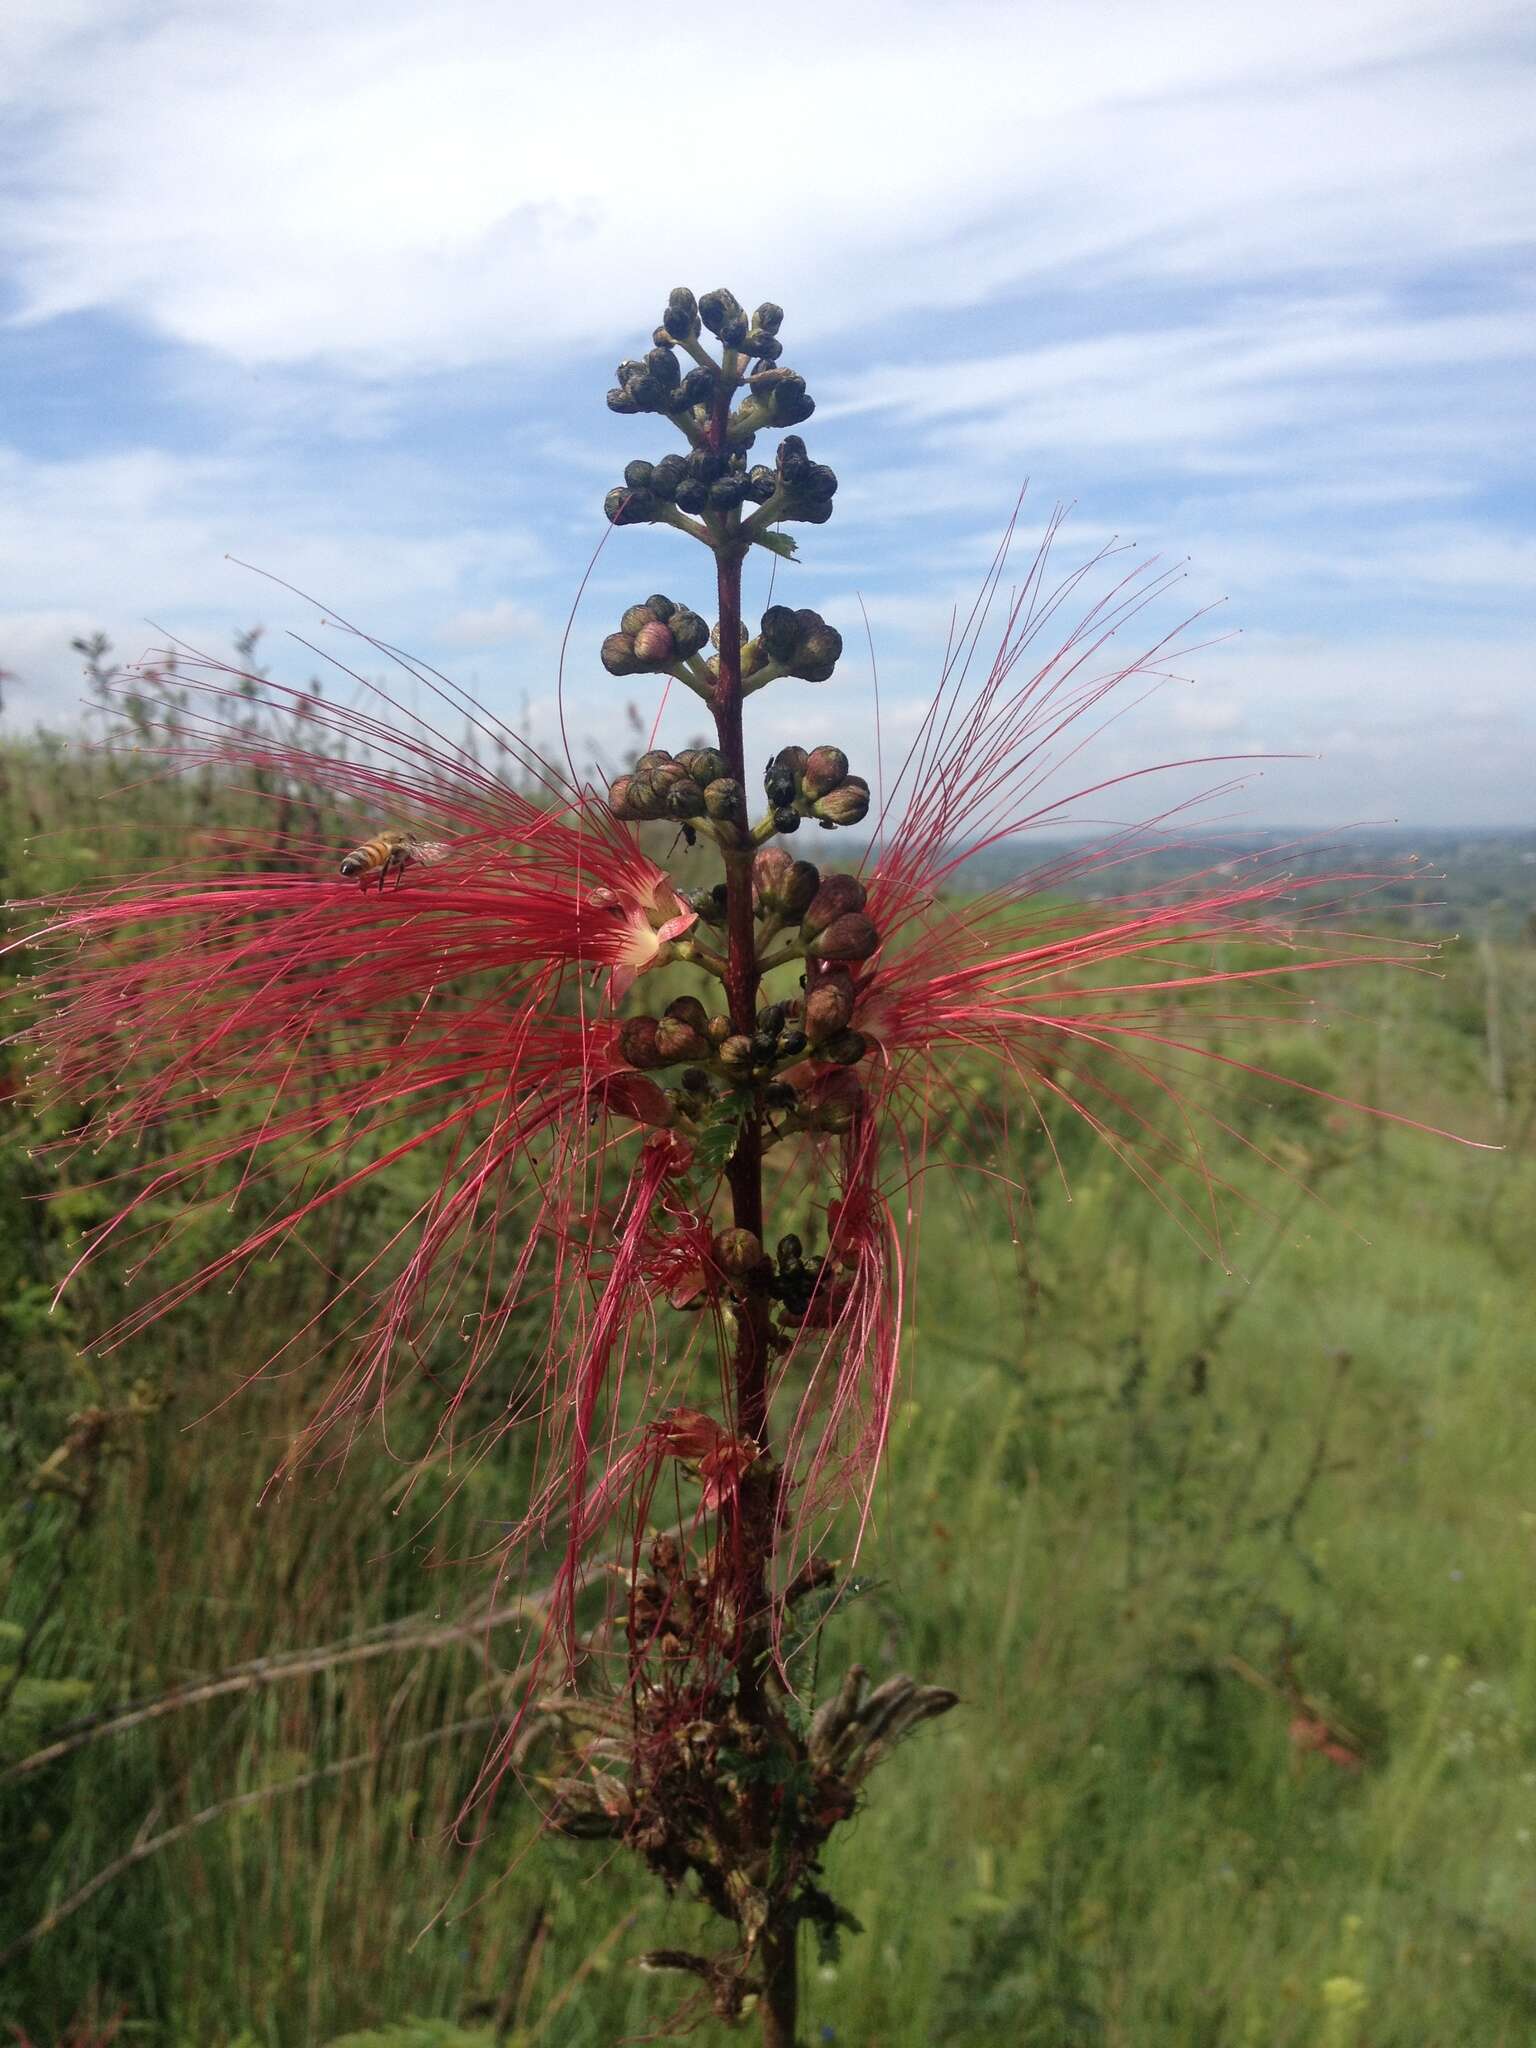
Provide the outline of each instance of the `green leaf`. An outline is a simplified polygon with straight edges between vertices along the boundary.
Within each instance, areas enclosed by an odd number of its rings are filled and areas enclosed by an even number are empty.
[[[756,536],[756,543],[783,559],[794,561],[798,559],[797,543],[794,537],[774,528]]]

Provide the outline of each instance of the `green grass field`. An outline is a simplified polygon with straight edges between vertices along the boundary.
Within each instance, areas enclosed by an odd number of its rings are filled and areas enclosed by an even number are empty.
[[[963,1707],[914,1739],[831,1850],[827,1881],[865,1930],[809,1967],[805,2040],[863,2048],[1240,2048],[1522,2048],[1536,2038],[1536,1327],[1531,1308],[1536,947],[1479,948],[1475,933],[1446,947],[1434,975],[1375,974],[1336,988],[1331,1027],[1295,1054],[1311,1080],[1507,1147],[1482,1153],[1291,1098],[1241,1112],[1276,1165],[1233,1164],[1246,1193],[1226,1269],[1201,1253],[1111,1159],[1069,1148],[1070,1196],[1042,1158],[1020,1155],[1037,1199],[1017,1234],[986,1180],[932,1177],[902,1405],[859,1572],[867,1583],[826,1624],[826,1657],[953,1686]],[[650,2035],[676,2005],[675,1981],[635,1971],[639,1950],[693,1942],[701,1917],[599,1849],[542,1839],[512,1786],[473,1855],[450,1832],[490,1737],[525,1622],[449,1633],[494,1591],[483,1559],[520,1500],[516,1461],[412,1483],[411,1453],[431,1410],[406,1404],[398,1435],[261,1501],[278,1450],[316,1399],[310,1370],[233,1391],[299,1303],[281,1271],[203,1298],[131,1350],[92,1362],[78,1345],[115,1306],[105,1272],[51,1317],[46,1296],[98,1194],[40,1204],[32,1125],[12,1098],[0,1174],[0,1763],[13,1765],[82,1720],[267,1659],[216,1693],[103,1732],[0,1786],[0,2019],[44,2045],[115,2037],[161,2048],[375,2041],[582,2048]],[[3,757],[0,869],[13,898],[123,864],[89,836],[113,773],[53,751],[13,746]],[[130,855],[152,852],[218,803],[187,789],[112,799]]]

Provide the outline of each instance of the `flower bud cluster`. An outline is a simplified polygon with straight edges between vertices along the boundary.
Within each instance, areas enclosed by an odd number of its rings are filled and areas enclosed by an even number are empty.
[[[664,750],[650,750],[639,757],[629,773],[618,776],[609,787],[609,804],[618,817],[633,821],[667,819],[687,822],[702,819],[741,826],[745,821],[745,797],[740,783],[727,774],[727,762],[715,748],[688,749],[676,756]]]
[[[765,660],[773,663],[781,672],[809,681],[828,681],[843,650],[842,636],[813,609],[770,606],[762,616],[756,642]]]
[[[808,751],[798,746],[784,747],[768,764],[764,773],[764,788],[778,832],[796,831],[801,817],[817,819],[825,829],[856,824],[866,817],[871,799],[866,779],[849,773],[846,753],[836,746],[822,745]]]
[[[676,515],[731,515],[747,504],[768,508],[762,525],[790,519],[822,524],[829,517],[838,479],[828,466],[810,462],[802,439],[788,432],[773,465],[748,465],[748,451],[761,430],[783,431],[802,423],[816,410],[802,375],[780,363],[782,308],[766,301],[749,316],[732,293],[721,287],[696,299],[686,287],[674,288],[646,356],[620,362],[607,402],[611,410],[626,415],[655,414],[672,420],[692,446],[692,453],[629,463],[623,482],[605,497],[605,512],[612,524],[680,523]],[[725,396],[745,383],[747,395],[722,423],[719,412]],[[723,355],[719,363],[699,345],[705,328],[722,342]],[[685,371],[678,350],[695,359]]]
[[[703,618],[661,594],[654,594],[642,603],[629,607],[622,616],[620,630],[604,638],[600,656],[607,671],[616,677],[662,672],[702,650],[710,634]]]
[[[805,1321],[814,1307],[824,1306],[833,1290],[837,1269],[828,1270],[826,1254],[806,1255],[802,1241],[796,1234],[786,1234],[777,1244],[773,1271],[768,1290],[791,1321]]]
[[[838,477],[829,466],[811,461],[801,436],[787,433],[777,450],[773,471],[763,470],[763,478],[773,484],[772,496],[761,501],[770,505],[769,519],[823,524],[831,518],[832,500],[838,488]],[[763,376],[790,376],[793,372],[763,372]],[[750,474],[756,478],[760,472],[755,468]]]

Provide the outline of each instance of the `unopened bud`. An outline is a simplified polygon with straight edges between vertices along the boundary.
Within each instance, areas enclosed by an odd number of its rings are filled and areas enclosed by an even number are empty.
[[[718,649],[721,644],[721,628],[718,620],[710,633],[711,644]],[[744,624],[738,626],[738,640],[740,645],[745,645],[748,637],[747,629]]]
[[[653,521],[657,515],[659,501],[647,490],[632,491],[626,486],[617,486],[607,494],[604,501],[605,514],[611,523],[621,526]]]
[[[744,1079],[750,1076],[753,1064],[753,1050],[751,1038],[745,1034],[731,1033],[717,1049],[717,1057],[722,1070],[732,1079]]]
[[[841,1065],[852,1066],[863,1058],[868,1049],[868,1040],[857,1030],[845,1029],[834,1034],[817,1047],[818,1058]]]
[[[632,639],[626,634],[621,632],[607,635],[604,639],[600,651],[600,659],[607,672],[616,677],[630,676],[640,672],[640,665],[636,659]]]
[[[706,1028],[706,1034],[711,1045],[718,1050],[733,1036],[733,1028],[729,1018],[723,1014],[710,1016]]]
[[[708,628],[703,618],[695,612],[685,608],[679,608],[673,612],[667,623],[673,639],[677,660],[685,659],[697,653],[707,644]]]
[[[740,783],[731,778],[721,777],[709,784],[704,791],[705,815],[717,822],[744,822],[746,813],[744,792]]]
[[[654,593],[645,600],[645,606],[654,618],[666,623],[679,608],[669,597],[659,593]]]
[[[803,479],[811,466],[803,438],[794,434],[787,434],[780,443],[776,456],[776,467],[786,485],[795,485]]]
[[[849,770],[848,758],[841,748],[830,745],[823,745],[812,749],[808,756],[800,781],[801,791],[809,798],[820,798],[845,781]]]
[[[720,386],[719,371],[712,366],[699,365],[684,377],[675,395],[681,407],[700,406],[707,408],[712,405]]]
[[[878,948],[880,941],[875,924],[862,912],[851,912],[839,917],[807,945],[807,953],[821,959],[858,961],[869,958]]]
[[[681,512],[692,515],[704,511],[708,502],[708,491],[706,486],[691,477],[684,477],[678,484],[673,495],[673,501]]]
[[[655,1046],[658,1064],[668,1064],[684,1060],[694,1060],[709,1057],[710,1047],[704,1031],[690,1020],[668,1014],[658,1021],[655,1034]]]
[[[813,939],[828,928],[836,919],[850,912],[862,912],[866,901],[866,893],[858,878],[848,873],[836,872],[824,876],[813,900],[805,911],[801,927],[801,936],[807,940]]]
[[[615,386],[606,393],[606,403],[609,410],[621,415],[630,415],[639,414],[640,408],[624,386]]]
[[[688,474],[685,458],[678,454],[670,454],[659,461],[653,467],[648,487],[658,499],[670,500]]]
[[[624,483],[633,489],[650,487],[654,467],[650,462],[642,459],[637,459],[627,464],[624,471]]]
[[[790,835],[798,831],[801,821],[800,812],[791,806],[775,808],[772,814],[772,819],[775,831],[781,834]]]
[[[617,1042],[620,1056],[632,1066],[643,1070],[656,1068],[667,1063],[658,1046],[659,1029],[658,1020],[650,1016],[635,1016],[623,1020],[619,1026]]]
[[[646,627],[656,622],[656,617],[648,603],[638,603],[628,607],[622,615],[620,626],[622,633],[632,638]]]
[[[675,353],[671,347],[654,346],[647,354],[646,365],[649,374],[661,391],[668,392],[679,384],[682,374]]]
[[[794,803],[808,759],[805,749],[796,746],[782,748],[770,762],[764,773],[764,788],[769,804],[777,808]]]
[[[787,606],[777,605],[768,608],[762,616],[760,628],[760,637],[764,646],[775,661],[782,664],[792,659],[799,645],[800,629],[796,612]]]
[[[665,667],[676,658],[676,649],[673,635],[669,627],[654,619],[650,619],[635,635],[633,645],[636,658],[651,669]]]
[[[758,464],[749,471],[746,480],[746,495],[758,504],[765,504],[776,494],[778,483],[774,471],[764,465]]]
[[[611,809],[620,817],[628,816],[628,807],[632,776],[622,773],[609,784],[608,801]]]
[[[669,294],[668,303],[662,317],[662,324],[668,334],[679,340],[695,339],[699,331],[698,308],[692,291],[684,287],[676,287]]]
[[[744,345],[745,353],[761,362],[774,363],[782,353],[782,342],[754,326],[747,334]]]
[[[734,1278],[745,1279],[763,1267],[766,1262],[761,1241],[751,1230],[732,1228],[717,1233],[713,1241],[714,1259],[722,1270]]]
[[[807,989],[804,1008],[805,1029],[812,1044],[818,1044],[848,1028],[854,1012],[855,992],[851,978],[846,972],[839,970],[821,976]]]
[[[717,749],[705,747],[684,750],[675,757],[692,778],[702,786],[726,775],[727,765],[723,756]]]
[[[781,910],[781,892],[786,887],[794,862],[785,849],[770,846],[762,848],[754,857],[752,871],[753,907],[762,915]]]
[[[799,1098],[797,1089],[789,1082],[779,1080],[767,1084],[763,1091],[763,1101],[767,1108],[781,1114],[793,1113],[798,1106]]]
[[[674,763],[674,757],[666,749],[651,749],[638,756],[633,764],[635,773],[649,773],[659,768],[666,767],[670,768]]]
[[[726,512],[739,508],[746,498],[747,492],[745,479],[737,476],[727,476],[721,478],[709,487],[708,501],[711,510]]]
[[[719,337],[727,324],[743,317],[743,310],[733,293],[722,287],[703,293],[698,302],[698,313],[701,320],[711,333]]]
[[[791,1059],[799,1057],[807,1048],[808,1040],[804,1030],[794,1027],[784,1033],[780,1042],[780,1050],[783,1057]]]
[[[693,779],[686,779],[675,784],[668,790],[666,808],[669,816],[682,821],[686,821],[703,816],[705,812],[705,802],[704,793]]]
[[[685,995],[674,999],[667,1004],[664,1014],[667,1018],[687,1023],[702,1034],[707,1030],[709,1019],[703,1003],[695,996]]]
[[[857,824],[867,815],[870,805],[870,793],[868,783],[862,778],[850,776],[836,788],[817,800],[813,806],[813,813],[818,819],[835,826],[847,826]]]

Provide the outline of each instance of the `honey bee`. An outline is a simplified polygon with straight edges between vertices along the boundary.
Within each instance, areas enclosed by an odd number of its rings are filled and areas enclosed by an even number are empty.
[[[365,891],[370,881],[376,881],[381,892],[388,877],[393,872],[398,887],[405,868],[413,864],[431,865],[445,858],[450,848],[443,842],[423,840],[402,830],[387,830],[376,835],[347,854],[340,863],[339,871],[342,878],[359,881]]]

